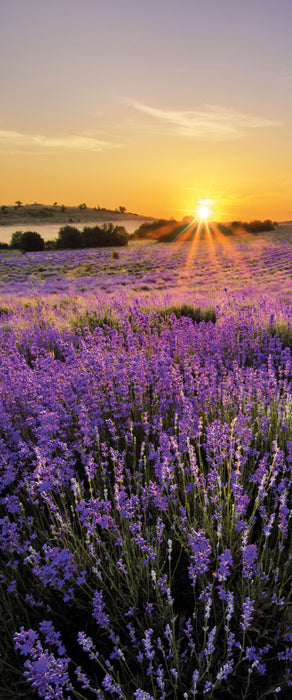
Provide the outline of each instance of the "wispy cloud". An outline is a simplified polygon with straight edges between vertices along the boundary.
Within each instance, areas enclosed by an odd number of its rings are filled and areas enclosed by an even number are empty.
[[[222,106],[206,104],[201,110],[183,111],[166,110],[146,105],[135,100],[127,100],[127,103],[135,109],[155,119],[169,124],[171,133],[176,133],[182,136],[215,140],[222,139],[238,138],[243,136],[246,129],[256,129],[277,126],[279,123],[263,117],[257,117],[231,110]]]
[[[85,134],[77,135],[49,136],[42,134],[28,134],[10,130],[0,130],[0,148],[4,147],[16,151],[28,148],[33,148],[45,150],[53,150],[90,151],[98,152],[107,148],[118,147],[121,145],[97,139],[93,136]]]

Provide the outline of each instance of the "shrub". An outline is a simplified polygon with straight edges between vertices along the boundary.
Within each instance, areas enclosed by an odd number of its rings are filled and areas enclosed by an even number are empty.
[[[288,347],[292,350],[292,325],[289,326],[281,324],[277,324],[269,327],[267,332],[274,337],[279,338],[283,346],[284,347]]]
[[[101,328],[106,331],[108,328],[113,329],[120,330],[120,324],[110,315],[106,313],[100,315],[96,312],[91,312],[86,311],[85,313],[78,317],[74,319],[71,325],[74,330],[78,329],[82,330],[86,328],[93,334],[96,328]]]
[[[82,237],[82,245],[86,248],[97,247],[120,246],[128,245],[128,234],[123,226],[114,226],[112,222],[101,225],[103,226],[101,227],[97,225],[93,227],[85,226],[81,235]]]
[[[113,231],[112,233],[111,240],[111,245],[124,246],[128,245],[128,234],[126,230],[123,226],[116,226]]]
[[[274,230],[275,226],[271,220],[269,219],[268,219],[263,221],[257,220],[252,221],[248,223],[244,223],[243,226],[245,230],[249,232],[256,233],[270,231]]]
[[[168,225],[171,221],[163,219],[159,219],[152,222],[144,222],[136,229],[134,233],[135,237],[140,238],[144,238],[157,239],[159,230]]]
[[[194,307],[185,303],[180,306],[174,307],[169,307],[159,312],[160,315],[165,319],[169,318],[173,314],[178,318],[182,317],[186,317],[190,318],[193,322],[199,323],[202,321],[216,323],[216,314],[213,308],[208,308],[204,311],[199,307]]]
[[[278,223],[272,222],[269,218],[263,221],[259,220],[255,220],[248,222],[244,222],[239,220],[235,220],[229,223],[225,224],[217,224],[218,228],[224,233],[228,235],[244,231],[251,233],[257,233],[266,232],[274,230]]]
[[[47,240],[49,241],[45,241],[45,250],[49,250],[49,251],[57,249],[56,248],[56,240]]]
[[[44,250],[44,241],[40,234],[34,231],[26,231],[22,233],[20,240],[20,247],[21,251],[26,252],[40,251]]]
[[[98,247],[103,244],[101,243],[102,239],[102,228],[97,225],[92,227],[88,226],[85,226],[81,234],[82,238],[82,246],[85,248],[93,248]]]
[[[58,237],[56,241],[56,249],[77,249],[82,247],[82,236],[80,231],[77,227],[66,225],[59,229]]]

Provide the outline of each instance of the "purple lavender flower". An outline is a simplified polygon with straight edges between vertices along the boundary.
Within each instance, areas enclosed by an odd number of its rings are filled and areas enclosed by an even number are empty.
[[[226,606],[226,621],[229,623],[231,619],[232,615],[234,611],[234,593],[231,591],[227,591],[226,595],[226,599],[227,603]]]
[[[134,699],[137,700],[154,700],[153,696],[151,695],[147,692],[143,690],[139,689],[137,689],[134,693]]]
[[[211,656],[214,652],[215,651],[215,647],[214,642],[217,630],[217,626],[213,626],[215,627],[210,631],[208,635],[206,648],[204,649],[204,653],[207,658]]]
[[[192,691],[194,696],[195,696],[197,684],[199,679],[199,673],[198,669],[195,669],[192,676]]]
[[[204,687],[203,694],[206,695],[212,692],[213,686],[211,682],[210,681],[206,681]]]
[[[232,673],[234,665],[234,661],[232,660],[228,661],[220,668],[220,669],[216,676],[217,680],[222,680],[222,679],[226,680],[229,674]]]
[[[33,687],[37,689],[39,696],[45,698],[45,700],[51,700],[64,697],[63,690],[69,691],[74,689],[73,688],[69,678],[68,669],[68,659],[55,659],[54,655],[44,650],[37,659],[30,660],[26,660],[24,664],[25,669],[24,675],[27,680]]]
[[[9,593],[14,592],[16,587],[16,582],[17,584],[16,580],[11,580],[7,588],[7,592]]]
[[[151,661],[154,657],[155,652],[154,651],[152,646],[151,637],[153,633],[153,628],[149,628],[145,630],[145,638],[142,640],[145,651],[145,656]]]
[[[106,673],[104,677],[102,684],[104,688],[106,691],[116,695],[122,700],[123,696],[121,688],[119,684],[114,681],[109,673]]]
[[[244,576],[249,577],[247,578],[252,578],[254,571],[254,563],[257,558],[257,546],[253,544],[243,546],[242,550],[243,572]]]
[[[250,598],[246,597],[244,603],[243,601],[242,610],[243,611],[241,616],[242,620],[242,622],[240,622],[240,627],[241,627],[243,631],[245,631],[251,626],[252,618],[253,620],[254,605],[254,601],[250,600]]]
[[[76,564],[74,562],[74,556],[67,548],[52,547],[46,543],[43,548],[45,561],[43,564],[38,553],[32,553],[33,563],[32,571],[39,578],[44,585],[61,590],[67,582],[71,579],[77,568]]]
[[[55,645],[57,648],[59,656],[64,655],[66,650],[61,641],[60,636],[60,632],[56,632],[56,631],[51,620],[43,620],[39,625],[39,630],[43,633],[45,640],[46,644]]]
[[[189,535],[188,544],[191,549],[191,563],[189,567],[189,573],[193,586],[195,584],[197,577],[208,571],[210,561],[210,557],[212,550],[211,546],[202,529],[197,532],[192,528]]]
[[[24,627],[20,627],[20,632],[14,634],[15,648],[19,650],[20,654],[24,654],[26,657],[30,653],[33,648],[35,643],[38,639],[38,633],[31,629],[25,631]]]
[[[162,693],[162,698],[165,697],[164,691],[165,687],[164,676],[164,671],[162,666],[161,664],[157,667],[156,672],[156,682],[158,687]]]
[[[110,620],[109,615],[104,612],[105,605],[103,601],[103,594],[102,590],[99,591],[95,590],[93,598],[93,616],[96,620],[99,625],[102,629],[108,629],[110,624]]]
[[[230,574],[230,567],[232,566],[233,562],[232,557],[230,551],[230,549],[226,548],[223,553],[218,556],[219,566],[216,574],[219,581],[220,582],[225,582]]]
[[[24,676],[38,692],[39,696],[49,700],[56,698],[64,698],[63,690],[73,690],[69,677],[68,668],[70,660],[64,656],[64,649],[60,643],[59,634],[56,633],[50,621],[44,621],[40,624],[40,628],[44,635],[48,644],[57,646],[59,657],[55,658],[54,654],[43,648],[38,635],[32,630],[25,631],[23,626],[20,631],[14,635],[15,648],[19,649],[20,653],[28,657],[24,663]],[[61,654],[64,658],[59,658]]]
[[[0,444],[1,458],[0,495],[0,541],[3,569],[0,580],[12,606],[23,603],[22,613],[39,622],[35,630],[19,630],[14,642],[37,694],[43,697],[61,697],[84,691],[102,698],[132,693],[136,700],[154,700],[149,693],[168,696],[175,684],[179,696],[222,693],[240,656],[242,676],[264,674],[271,657],[277,659],[282,683],[291,683],[291,639],[286,638],[287,587],[289,495],[292,457],[289,431],[292,355],[276,331],[277,316],[291,330],[291,307],[282,301],[261,299],[255,311],[246,292],[217,301],[218,324],[194,323],[189,318],[161,313],[183,296],[174,291],[172,298],[149,299],[129,302],[126,291],[118,297],[114,291],[131,278],[135,287],[145,274],[139,267],[142,252],[128,249],[135,273],[111,273],[109,251],[48,252],[52,264],[59,269],[90,262],[100,276],[94,278],[58,279],[69,292],[95,284],[95,297],[55,297],[56,309],[46,300],[32,299],[30,307],[9,302],[9,316],[0,313]],[[92,630],[93,639],[79,630],[80,659],[85,651],[89,669],[106,668],[103,688],[93,691],[89,677],[80,666],[73,674],[60,634],[62,619],[57,614],[57,603],[63,600],[68,614],[66,625],[70,634],[70,613],[78,621],[83,610],[85,630]],[[173,285],[188,253],[183,245],[171,255],[162,248],[144,250],[152,286],[158,286],[162,268]],[[258,647],[260,618],[254,624],[256,597],[235,600],[241,569],[251,591],[258,582],[265,628],[273,648],[266,652]],[[281,252],[277,243],[266,253],[258,239],[253,250],[257,263]],[[172,605],[178,611],[186,593],[186,609],[178,615],[179,641],[173,633]],[[205,253],[197,251],[199,271],[217,272]],[[16,264],[28,275],[38,262],[31,256]],[[183,670],[193,668],[199,663],[187,690]],[[235,517],[226,531],[225,513],[233,508]],[[6,257],[2,273],[12,273],[14,264]],[[192,290],[192,303],[206,302],[205,297]],[[268,554],[279,531],[275,560]],[[193,588],[193,611],[188,593],[187,573]],[[125,662],[133,664],[131,690]],[[85,310],[87,327],[75,328]],[[217,632],[214,626],[220,607],[223,618]],[[191,280],[194,270],[189,261],[184,272]],[[116,602],[111,612],[110,601],[119,582]],[[235,554],[241,537],[241,567]],[[23,590],[23,574],[30,583],[29,593]],[[25,284],[13,278],[14,292]],[[185,549],[179,561],[175,559],[180,546]],[[175,662],[179,642],[180,666]],[[114,292],[108,302],[105,289]],[[68,670],[74,690],[67,683]],[[270,622],[274,605],[277,614]],[[217,566],[214,570],[217,543]]]

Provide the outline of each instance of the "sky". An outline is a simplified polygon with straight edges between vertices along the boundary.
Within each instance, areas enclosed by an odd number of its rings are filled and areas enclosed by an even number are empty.
[[[180,219],[195,212],[199,201],[209,200],[214,220],[268,218],[279,221],[292,220],[292,0],[0,0],[0,205],[14,202],[77,205],[84,202],[89,206],[113,208],[124,206],[131,212],[158,217]]]

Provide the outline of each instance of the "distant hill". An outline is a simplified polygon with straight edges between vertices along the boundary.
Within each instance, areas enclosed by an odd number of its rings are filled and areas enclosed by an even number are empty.
[[[84,202],[78,206],[66,206],[57,204],[51,205],[45,205],[37,203],[31,204],[23,204],[19,203],[12,206],[8,206],[4,205],[0,206],[0,225],[47,224],[57,224],[97,222],[104,222],[110,219],[119,220],[123,224],[129,219],[137,218],[137,224],[141,218],[150,222],[154,221],[153,217],[149,217],[126,211],[126,207],[122,207],[112,210],[100,207],[88,208]]]

